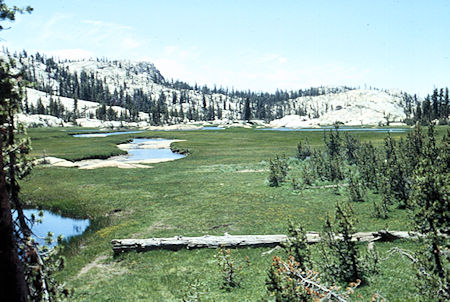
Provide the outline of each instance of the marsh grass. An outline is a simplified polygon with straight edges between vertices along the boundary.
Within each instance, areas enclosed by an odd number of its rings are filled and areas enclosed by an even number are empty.
[[[99,138],[73,138],[69,133],[76,133],[77,129],[29,129],[33,148],[32,156],[39,157],[45,148],[46,155],[75,160],[90,158],[101,158],[124,153],[115,146],[136,137],[185,139],[173,147],[189,150],[189,156],[179,160],[152,165],[153,169],[128,169],[106,168],[90,170],[79,170],[75,168],[36,167],[31,176],[22,182],[22,197],[27,204],[41,207],[73,216],[91,219],[91,225],[84,235],[72,239],[66,244],[64,252],[68,265],[57,277],[75,289],[75,301],[180,301],[194,280],[201,280],[206,301],[254,301],[266,295],[264,283],[273,255],[260,256],[267,249],[242,249],[233,251],[233,257],[237,259],[248,257],[251,265],[242,271],[241,286],[226,293],[220,289],[214,250],[155,251],[144,253],[128,253],[113,259],[110,240],[116,238],[168,237],[177,235],[194,236],[209,234],[266,234],[287,233],[287,220],[302,221],[307,231],[321,231],[325,220],[325,213],[334,211],[335,203],[345,198],[344,194],[338,195],[333,188],[294,190],[289,182],[276,189],[265,184],[268,173],[268,160],[276,154],[284,154],[288,157],[295,157],[297,143],[307,137],[311,148],[323,147],[323,132],[274,132],[240,128],[215,131],[146,132]],[[414,287],[411,280],[414,276],[407,261],[399,258],[383,264],[380,275],[358,292],[367,297],[378,291],[393,301],[406,301],[400,297],[413,297]],[[368,202],[353,203],[353,207],[358,220],[357,231],[368,231],[388,228],[392,230],[410,230],[407,211],[394,209],[386,220],[373,218],[371,200],[380,201],[380,195],[368,193]],[[382,144],[385,135],[381,133],[355,133],[360,139]],[[108,256],[101,267],[93,267],[87,274],[78,275],[82,268],[102,255]],[[393,245],[385,242],[378,249],[381,253]],[[406,242],[399,245],[414,248],[414,244]],[[398,138],[406,134],[394,132],[393,137]],[[446,129],[438,128],[440,136]]]

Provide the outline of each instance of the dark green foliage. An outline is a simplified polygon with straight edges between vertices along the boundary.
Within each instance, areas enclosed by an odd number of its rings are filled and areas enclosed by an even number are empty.
[[[249,98],[246,98],[244,106],[243,119],[243,120],[250,121],[251,117],[251,113],[250,102]]]
[[[333,182],[337,182],[342,180],[346,177],[345,176],[343,169],[343,165],[342,161],[338,158],[330,158],[327,163],[328,172],[327,177],[328,180]]]
[[[418,123],[422,125],[428,125],[438,119],[440,124],[444,125],[449,123],[449,104],[448,87],[444,88],[435,88],[431,96],[427,95],[422,103],[418,103],[413,121]]]
[[[328,177],[328,171],[327,166],[325,161],[326,159],[324,153],[323,153],[319,150],[314,150],[311,157],[311,167],[314,172],[318,177],[318,178],[322,180],[326,180]]]
[[[326,135],[327,131],[324,131],[324,140],[325,144],[327,147],[327,152],[330,158],[333,159],[339,158],[341,153],[341,148],[342,142],[339,134],[338,127],[337,125],[334,131],[332,130],[328,131],[328,136]]]
[[[359,169],[359,175],[361,179],[363,184],[374,191],[378,191],[379,187],[380,177],[379,173],[381,160],[379,159],[379,155],[377,151],[374,146],[370,143],[363,143],[358,150],[356,160],[358,171]]]
[[[358,175],[352,172],[348,172],[348,184],[347,191],[349,196],[349,200],[353,202],[364,202],[366,198],[366,192],[367,194],[366,188]]]
[[[37,109],[36,113],[39,114],[46,114],[46,110],[43,104],[42,103],[41,99],[39,98],[38,100],[36,111]]]
[[[285,180],[289,169],[287,161],[285,157],[279,157],[277,154],[275,158],[270,160],[269,163],[269,167],[270,173],[268,178],[269,184],[270,186],[277,187],[281,185]]]
[[[234,288],[239,286],[239,282],[236,276],[236,268],[231,257],[231,251],[222,247],[218,251],[218,264],[222,277],[221,283],[220,287],[224,290],[229,291]]]
[[[310,252],[309,247],[307,242],[306,231],[302,225],[294,225],[290,219],[288,222],[288,240],[283,243],[283,247],[286,252],[289,256],[292,256],[297,263],[299,268],[304,271],[308,268],[311,268]]]
[[[312,186],[313,183],[315,179],[315,176],[312,164],[310,163],[312,162],[304,162],[304,164],[301,169],[301,175],[302,183],[307,186]]]
[[[328,215],[321,236],[323,241],[321,250],[323,260],[320,265],[323,271],[327,276],[331,280],[346,282],[355,282],[358,280],[365,281],[364,269],[359,258],[359,253],[355,242],[351,241],[352,236],[355,232],[354,226],[355,222],[353,211],[349,203],[342,204],[337,202],[334,222]],[[338,233],[341,238],[339,239],[335,237]]]
[[[320,180],[336,182],[344,179],[345,177],[343,169],[343,165],[341,159],[337,157],[334,158],[329,156],[327,153],[317,150],[313,152],[311,158],[311,168]]]
[[[400,151],[404,159],[403,158],[408,174],[412,174],[415,167],[417,166],[418,162],[423,155],[423,149],[425,142],[425,138],[422,132],[422,128],[418,124],[414,129],[414,131],[407,134],[406,142],[401,145],[401,149]]]
[[[4,3],[4,0],[0,0],[0,21],[15,21],[16,14],[27,13],[31,13],[33,10],[33,8],[29,6],[22,8],[15,6],[9,6]],[[5,30],[4,26],[0,24],[0,31]]]
[[[409,196],[410,192],[411,180],[409,176],[405,170],[404,166],[398,156],[399,150],[396,145],[389,132],[385,140],[385,158],[383,174],[386,179],[384,183],[389,185],[385,189],[383,193],[387,196],[394,199],[398,204],[398,208],[402,209],[406,209]]]
[[[410,202],[413,207],[413,215],[416,231],[426,235],[423,239],[424,246],[423,250],[417,253],[418,260],[417,267],[418,286],[419,290],[427,295],[431,299],[438,301],[448,301],[450,298],[449,290],[450,274],[448,269],[446,269],[449,260],[444,257],[443,250],[450,246],[448,238],[444,235],[450,228],[450,171],[448,163],[449,153],[449,141],[448,136],[444,136],[440,149],[436,147],[433,125],[430,125],[428,135],[428,141],[423,151],[423,156],[420,160],[414,172],[414,184]]]
[[[316,174],[320,179],[335,182],[341,181],[345,178],[342,161],[341,152],[341,139],[336,126],[336,130],[331,130],[327,132],[324,132],[324,141],[327,147],[325,152],[318,151],[314,151],[311,157],[312,163],[313,168]]]
[[[347,133],[345,133],[344,140],[344,145],[345,157],[347,161],[350,165],[358,163],[357,162],[357,155],[359,150],[361,146],[360,142],[354,137]]]
[[[296,157],[301,160],[304,160],[312,155],[311,149],[310,147],[307,139],[305,139],[305,143],[303,145],[301,141],[297,144],[297,152]]]

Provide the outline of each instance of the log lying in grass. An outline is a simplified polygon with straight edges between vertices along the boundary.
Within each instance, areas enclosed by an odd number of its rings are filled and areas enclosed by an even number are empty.
[[[207,235],[200,237],[188,237],[178,236],[167,238],[135,239],[115,239],[111,241],[113,248],[114,254],[117,255],[123,252],[134,251],[140,252],[159,249],[170,250],[179,250],[184,248],[188,249],[201,248],[217,248],[223,246],[229,248],[252,247],[274,247],[287,240],[287,235],[236,235],[214,236]],[[353,240],[362,242],[379,241],[392,241],[398,239],[406,239],[417,238],[417,234],[409,232],[399,231],[386,231],[382,230],[377,232],[361,232],[353,234]],[[320,241],[319,233],[315,232],[307,232],[307,243],[316,243]],[[339,234],[335,237],[339,238]]]

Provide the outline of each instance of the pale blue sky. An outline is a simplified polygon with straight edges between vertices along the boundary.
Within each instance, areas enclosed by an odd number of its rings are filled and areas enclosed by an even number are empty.
[[[152,61],[166,78],[180,79],[192,83],[224,86],[261,91],[273,91],[277,89],[295,89],[324,85],[374,86],[387,89],[396,88],[423,96],[434,88],[450,85],[450,0],[433,0],[425,1],[406,0],[348,1],[344,0],[328,1],[288,1],[231,1],[176,1],[53,0],[6,1],[7,4],[30,5],[36,10],[30,15],[20,16],[10,30],[1,32],[2,44],[13,50],[23,49],[53,54],[62,57],[88,56]]]

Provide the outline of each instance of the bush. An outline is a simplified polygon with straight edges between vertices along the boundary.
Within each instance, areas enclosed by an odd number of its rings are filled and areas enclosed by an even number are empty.
[[[305,160],[307,158],[311,156],[312,152],[307,139],[305,139],[305,144],[303,145],[301,141],[298,143],[297,148],[297,153],[296,157],[301,160]]]
[[[279,186],[285,181],[289,167],[288,166],[287,161],[285,157],[280,157],[277,155],[274,159],[269,161],[269,167],[270,173],[268,178],[269,184],[270,186],[277,187]]]

